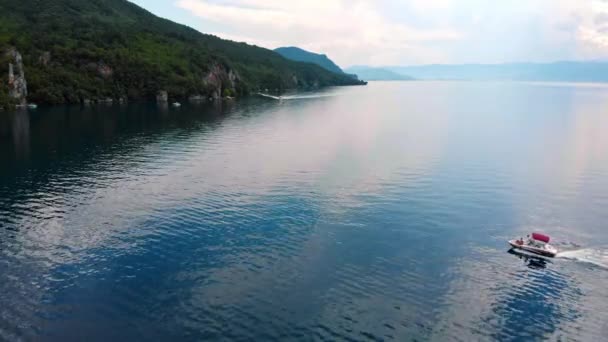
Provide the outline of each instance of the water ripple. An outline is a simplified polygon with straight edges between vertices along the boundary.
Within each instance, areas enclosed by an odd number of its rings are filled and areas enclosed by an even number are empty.
[[[513,88],[498,84],[412,82],[333,90],[323,97],[280,102],[257,99],[210,105],[185,105],[178,110],[142,104],[102,109],[60,108],[42,109],[36,114],[16,113],[0,117],[6,127],[28,127],[27,131],[9,131],[0,150],[0,340],[290,340],[541,340],[601,340],[606,334],[608,272],[601,266],[608,238],[605,230],[608,181],[607,140],[603,139],[608,123],[591,103],[604,101],[603,93],[587,89],[582,103],[579,89],[523,85]],[[549,262],[506,253],[505,240],[540,229],[563,241],[575,241],[579,248]],[[555,100],[530,105],[527,93]],[[28,125],[11,125],[11,120],[29,120]],[[551,124],[567,117],[569,124]]]

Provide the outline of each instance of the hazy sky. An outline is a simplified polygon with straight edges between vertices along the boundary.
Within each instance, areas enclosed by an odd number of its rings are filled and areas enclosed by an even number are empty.
[[[298,46],[311,51],[325,53],[342,67],[358,64],[377,65],[403,65],[437,63],[488,63],[522,61],[543,61],[593,59],[608,58],[608,0],[332,0],[131,0],[139,5],[158,15],[190,26],[202,32],[269,48],[284,46]]]

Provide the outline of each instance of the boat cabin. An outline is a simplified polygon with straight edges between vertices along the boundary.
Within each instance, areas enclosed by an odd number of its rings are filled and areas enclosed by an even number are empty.
[[[543,248],[550,241],[550,237],[546,235],[538,233],[532,233],[532,235],[528,240],[528,245],[540,248]]]

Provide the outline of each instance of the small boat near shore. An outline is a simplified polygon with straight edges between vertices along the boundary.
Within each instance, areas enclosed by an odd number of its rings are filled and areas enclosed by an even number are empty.
[[[175,102],[171,104],[173,105],[171,106],[176,107],[181,107],[181,103],[177,102]]]
[[[529,234],[526,239],[522,238],[508,241],[508,242],[513,249],[516,249],[546,257],[555,257],[559,251],[556,248],[549,244],[550,237],[546,235],[538,233],[532,233],[531,236]]]

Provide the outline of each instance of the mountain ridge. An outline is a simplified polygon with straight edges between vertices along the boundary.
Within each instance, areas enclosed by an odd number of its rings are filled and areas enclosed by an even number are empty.
[[[433,64],[409,66],[388,66],[383,68],[399,74],[406,74],[419,79],[485,80],[541,81],[586,82],[608,82],[608,62],[599,60],[589,61],[571,61],[537,62],[494,63],[446,64]]]
[[[406,75],[392,71],[386,68],[374,67],[363,66],[352,66],[344,70],[351,74],[356,74],[359,79],[369,81],[390,81],[388,80],[403,81],[411,80],[415,79],[407,75]]]
[[[332,72],[342,74],[343,70],[325,54],[321,54],[315,53],[293,46],[287,47],[280,47],[273,50],[281,55],[286,58],[292,60],[302,62],[312,63],[318,65],[327,70]]]

